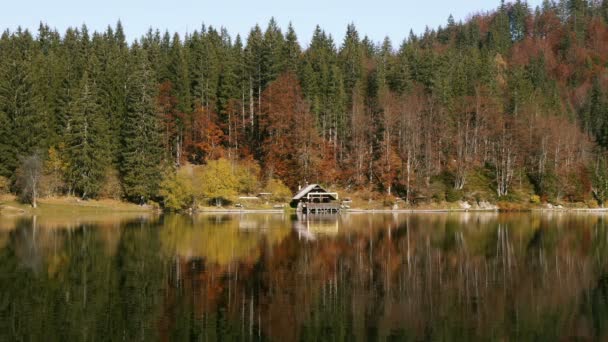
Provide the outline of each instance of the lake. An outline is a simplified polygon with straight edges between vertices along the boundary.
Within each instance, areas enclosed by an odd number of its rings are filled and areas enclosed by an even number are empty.
[[[608,226],[605,213],[541,213],[347,214],[306,218],[283,214],[203,215],[186,216],[104,215],[85,217],[0,217],[0,341],[156,340],[179,341],[260,341],[444,340],[449,341],[491,340],[608,340]]]

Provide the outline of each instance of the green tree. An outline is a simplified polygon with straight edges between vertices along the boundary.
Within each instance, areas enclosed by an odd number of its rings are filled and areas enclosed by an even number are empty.
[[[594,170],[592,180],[592,191],[594,196],[601,206],[603,207],[608,199],[608,164],[605,156],[600,156],[597,160],[595,165],[593,169]]]
[[[285,69],[286,65],[284,50],[285,49],[284,44],[285,44],[284,37],[274,18],[271,18],[264,34],[262,48],[262,89],[266,87],[267,84],[271,82]]]
[[[283,71],[287,71],[295,73],[298,71],[301,52],[301,48],[298,42],[298,39],[295,30],[290,22],[287,31],[285,35],[285,40],[282,51]]]
[[[132,60],[127,97],[127,111],[122,130],[122,155],[120,169],[126,196],[131,200],[143,203],[156,195],[161,176],[160,170],[163,152],[161,144],[162,140],[159,121],[156,110],[155,101],[156,89],[154,76],[145,52],[136,43],[132,48]]]
[[[0,175],[8,177],[14,176],[14,172],[19,164],[19,157],[32,154],[37,148],[43,148],[46,142],[45,134],[47,119],[40,110],[40,95],[35,91],[34,82],[34,74],[31,62],[33,57],[34,43],[30,33],[19,30],[10,37],[6,31],[0,41]]]
[[[68,179],[73,190],[84,198],[96,196],[104,183],[104,177],[109,164],[109,133],[107,125],[108,121],[104,116],[98,102],[99,100],[97,86],[86,71],[80,83],[80,88],[69,108],[69,128],[65,139],[66,143],[68,168]],[[93,57],[89,62],[93,69],[98,63]]]

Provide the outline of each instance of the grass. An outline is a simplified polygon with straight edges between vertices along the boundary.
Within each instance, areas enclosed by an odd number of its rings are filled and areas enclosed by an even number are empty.
[[[0,214],[4,215],[17,214],[44,215],[63,215],[67,214],[74,215],[121,212],[149,212],[153,210],[150,206],[141,206],[130,203],[110,199],[90,200],[83,200],[72,197],[61,197],[45,198],[39,199],[37,208],[33,208],[31,205],[22,203],[14,196],[8,195],[0,196]]]

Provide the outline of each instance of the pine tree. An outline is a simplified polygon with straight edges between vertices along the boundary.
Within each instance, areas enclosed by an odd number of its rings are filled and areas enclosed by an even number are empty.
[[[608,0],[602,0],[599,8],[600,12],[601,13],[599,13],[604,21],[604,23],[608,23]]]
[[[567,0],[566,5],[569,21],[571,28],[575,33],[577,38],[581,41],[585,38],[585,35],[587,23],[587,13],[589,8],[587,0]]]
[[[110,156],[112,160],[113,164],[117,164],[120,154],[120,129],[123,120],[126,114],[126,91],[129,56],[129,52],[122,29],[122,26],[119,20],[114,31],[109,29],[102,37],[98,47],[93,47],[93,53],[99,62],[99,73],[96,74],[95,81],[99,95],[100,108],[106,121],[114,124],[108,126]]]
[[[291,22],[288,27],[287,33],[285,35],[285,41],[283,47],[282,55],[282,59],[284,62],[283,70],[288,72],[297,73],[299,66],[299,61],[301,53],[301,48],[298,42],[297,36]]]
[[[46,119],[39,110],[41,98],[33,84],[35,77],[32,61],[34,48],[33,38],[28,31],[19,30],[10,37],[7,33],[3,34],[0,49],[0,123],[2,123],[0,142],[0,175],[12,177],[21,157],[33,154],[37,149],[44,148],[46,143],[45,130]]]
[[[515,42],[523,40],[527,34],[526,29],[526,19],[530,14],[530,10],[528,6],[524,1],[522,4],[521,0],[517,0],[512,6],[509,11],[509,22],[510,26],[511,40]]]
[[[221,68],[219,72],[217,91],[217,112],[224,117],[228,106],[228,102],[232,99],[236,99],[240,97],[240,92],[238,86],[239,82],[238,65],[238,59],[241,58],[239,49],[233,49],[228,34],[225,30],[222,30],[222,43],[219,49],[221,60]]]
[[[161,176],[160,170],[163,153],[161,143],[162,139],[159,121],[156,111],[155,100],[156,91],[155,80],[145,52],[137,43],[132,46],[130,71],[127,96],[127,111],[122,130],[122,155],[120,169],[126,196],[131,200],[142,203],[156,195]]]
[[[286,62],[284,52],[284,37],[274,18],[271,18],[263,37],[262,60],[262,89],[264,89],[268,83],[272,82],[279,74],[285,70]]]
[[[348,24],[344,41],[339,53],[344,79],[344,83],[345,91],[350,97],[354,97],[356,92],[361,93],[361,84],[363,73],[363,57],[364,51],[357,31],[354,24]],[[349,105],[354,101],[351,99]]]
[[[85,198],[95,197],[103,185],[105,173],[109,163],[108,121],[100,107],[98,90],[94,80],[98,66],[97,58],[93,57],[89,61],[89,71],[85,71],[80,84],[79,90],[70,106],[69,114],[70,120],[70,126],[67,132],[66,141],[68,165],[68,180],[74,192]]]
[[[490,50],[503,54],[507,52],[511,45],[512,40],[509,14],[507,5],[502,0],[501,5],[498,10],[491,23],[486,42]]]
[[[178,99],[178,107],[181,112],[188,113],[192,112],[192,100],[190,90],[190,77],[188,65],[188,50],[183,47],[181,40],[177,32],[173,37],[170,53],[169,69],[170,75],[170,79],[173,84],[175,95]]]
[[[244,52],[245,56],[245,72],[247,76],[248,87],[247,104],[248,104],[249,122],[252,128],[252,135],[256,135],[255,129],[257,119],[255,113],[261,112],[261,95],[264,84],[263,69],[262,70],[263,61],[262,57],[263,51],[263,39],[262,32],[259,26],[257,24],[250,32],[247,40],[247,44]]]

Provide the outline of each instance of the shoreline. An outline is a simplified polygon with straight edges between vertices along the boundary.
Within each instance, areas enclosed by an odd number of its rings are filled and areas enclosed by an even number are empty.
[[[29,205],[21,203],[13,196],[0,197],[0,216],[41,215],[52,215],[57,214],[76,215],[88,213],[104,214],[138,212],[144,213],[163,212],[157,206],[143,206],[119,200],[106,199],[85,201],[72,197],[57,197],[40,199],[38,208],[33,208]],[[608,212],[608,208],[583,208],[555,207],[551,208],[541,207],[514,208],[513,210],[496,208],[454,208],[444,207],[434,208],[402,208],[398,209],[382,208],[354,208],[342,209],[340,213],[351,214],[384,214],[449,213],[496,213],[519,212],[547,212],[603,213]],[[295,209],[287,207],[281,208],[224,208],[205,207],[198,209],[179,212],[184,214],[296,214]]]
[[[339,213],[358,214],[368,214],[401,213],[405,214],[410,213],[414,214],[419,213],[501,213],[524,212],[578,212],[599,213],[608,212],[608,208],[561,208],[557,209],[541,208],[533,208],[517,210],[485,209],[453,209],[449,208],[431,209],[360,209],[355,208],[351,209],[343,209]],[[295,211],[275,209],[210,209],[208,210],[201,210],[193,211],[192,214],[254,214],[258,213],[261,214],[265,213],[276,214],[292,214],[296,213]]]

